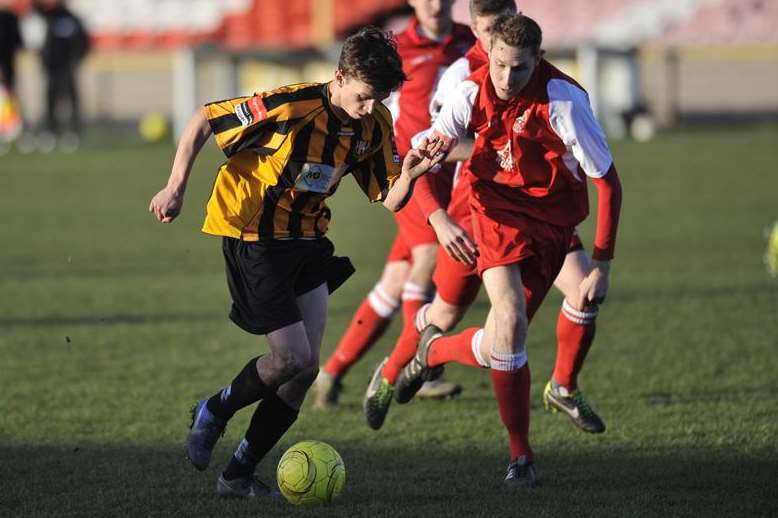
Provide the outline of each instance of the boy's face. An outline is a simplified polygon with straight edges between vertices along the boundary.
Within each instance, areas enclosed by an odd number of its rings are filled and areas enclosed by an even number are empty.
[[[495,21],[499,15],[494,14],[492,15],[477,15],[472,18],[471,24],[471,28],[474,34],[481,44],[485,52],[489,52],[492,45],[490,31]]]
[[[378,92],[370,85],[356,78],[346,75],[341,71],[337,70],[335,76],[335,81],[337,85],[339,94],[333,101],[336,106],[346,112],[349,117],[353,119],[360,119],[372,113],[376,103],[380,103],[389,96],[389,92]]]
[[[449,30],[452,22],[452,10],[453,0],[408,0],[408,4],[414,9],[415,15],[424,31],[435,36],[440,36]]]
[[[509,46],[499,38],[495,38],[489,56],[490,77],[497,97],[502,100],[509,100],[517,96],[528,83],[540,61],[540,56],[535,55],[531,48],[522,48]]]

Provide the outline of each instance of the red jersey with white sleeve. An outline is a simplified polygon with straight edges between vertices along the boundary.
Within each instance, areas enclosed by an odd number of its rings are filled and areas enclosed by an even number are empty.
[[[397,49],[403,63],[403,70],[408,79],[399,90],[393,93],[386,102],[393,116],[395,138],[400,156],[404,157],[411,147],[411,137],[430,126],[429,103],[439,79],[447,67],[463,55],[474,44],[474,36],[467,26],[454,22],[449,33],[440,40],[433,40],[422,35],[418,20],[414,16],[404,31],[397,35]]]
[[[620,186],[605,136],[592,112],[586,92],[572,79],[545,60],[541,60],[530,81],[518,96],[506,102],[497,98],[490,79],[488,65],[479,69],[460,85],[443,107],[433,126],[433,131],[448,137],[461,138],[468,134],[476,135],[471,163],[462,180],[471,183],[471,206],[474,211],[487,215],[517,213],[522,219],[526,217],[561,227],[573,227],[585,219],[589,211],[585,177],[593,179],[600,194],[594,258],[608,259],[612,258],[620,204]]]

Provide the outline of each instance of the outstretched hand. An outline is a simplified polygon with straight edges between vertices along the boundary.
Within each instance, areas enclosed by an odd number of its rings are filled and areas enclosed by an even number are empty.
[[[407,153],[403,162],[402,168],[408,175],[410,180],[414,180],[426,172],[444,159],[451,144],[440,137],[434,136],[433,137],[424,139],[417,148],[411,150]]]

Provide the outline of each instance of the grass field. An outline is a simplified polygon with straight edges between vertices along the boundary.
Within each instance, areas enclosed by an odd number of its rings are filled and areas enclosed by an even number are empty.
[[[225,385],[250,356],[267,350],[263,341],[242,332],[227,320],[228,300],[219,241],[198,232],[219,154],[212,148],[199,159],[181,217],[171,226],[156,225],[146,211],[149,199],[166,180],[173,148],[116,142],[87,148],[74,155],[0,157],[0,511],[2,516],[677,516],[778,516],[778,403],[774,397],[778,360],[778,282],[765,274],[763,229],[778,217],[778,127],[680,132],[662,135],[650,144],[613,143],[624,188],[622,221],[609,299],[600,314],[598,332],[581,383],[610,428],[602,437],[578,433],[564,417],[543,413],[539,399],[555,355],[554,325],[561,297],[552,292],[530,329],[529,349],[533,375],[532,436],[543,486],[532,492],[507,493],[500,484],[507,461],[507,442],[486,371],[452,367],[448,376],[466,387],[459,400],[394,406],[381,432],[368,429],[359,405],[370,373],[399,330],[397,323],[347,379],[342,408],[329,414],[313,412],[308,401],[298,421],[258,470],[268,480],[283,449],[302,438],[328,441],[342,453],[348,472],[343,496],[331,507],[305,510],[267,501],[222,501],[214,496],[215,478],[247,425],[249,412],[238,414],[219,443],[211,469],[202,474],[192,469],[182,455],[191,403]],[[360,300],[378,276],[394,225],[380,205],[369,206],[349,180],[332,201],[334,215],[331,236],[341,254],[350,255],[359,272],[332,298],[324,351],[330,353]],[[487,305],[482,297],[464,324],[481,322]],[[581,227],[586,243],[591,244],[592,221]]]

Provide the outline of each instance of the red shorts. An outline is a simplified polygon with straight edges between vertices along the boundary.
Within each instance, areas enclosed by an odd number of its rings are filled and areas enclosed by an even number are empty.
[[[438,247],[437,263],[433,275],[433,282],[439,295],[446,303],[456,306],[469,306],[475,300],[481,285],[481,280],[475,267],[456,261],[449,256],[443,247]]]
[[[555,226],[514,212],[494,211],[487,215],[474,210],[473,214],[474,236],[479,250],[478,265],[479,274],[490,268],[520,263],[522,279],[525,289],[528,319],[532,317],[555,280],[570,248],[575,228]]]
[[[403,261],[412,262],[411,250],[402,238],[398,230],[395,235],[394,241],[387,257],[386,263]]]
[[[402,239],[407,247],[410,249],[420,245],[431,244],[437,244],[437,239],[434,231],[427,221],[424,215],[415,200],[411,199],[405,207],[394,214],[398,227],[398,234]]]

